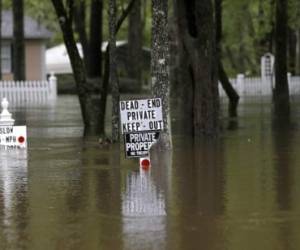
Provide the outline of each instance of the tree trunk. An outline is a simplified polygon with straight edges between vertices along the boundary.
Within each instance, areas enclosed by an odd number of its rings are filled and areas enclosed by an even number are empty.
[[[292,28],[288,28],[288,72],[289,72],[293,75],[295,75],[296,69],[296,56],[297,38],[296,33]]]
[[[275,114],[289,114],[290,107],[289,104],[289,91],[287,77],[287,0],[276,0],[276,11],[275,42],[276,46],[275,61],[275,78],[274,101]]]
[[[169,43],[168,16],[168,0],[152,0],[152,25],[151,66],[152,88],[152,92],[155,98],[161,98],[162,102],[163,110],[163,115],[164,129],[161,133],[160,138],[158,146],[162,149],[172,149],[171,134],[171,129],[169,106],[169,71],[168,67],[169,63]]]
[[[83,53],[85,68],[88,68],[89,60],[88,58],[89,54],[88,45],[89,47],[88,40],[88,39],[86,31],[86,5],[85,0],[81,0],[76,2],[75,1],[74,12],[74,19],[75,29],[79,36],[79,40],[81,44]]]
[[[225,71],[222,64],[221,60],[220,59],[218,69],[219,79],[225,92],[229,99],[229,104],[228,108],[229,116],[232,117],[236,117],[237,115],[237,109],[239,100],[239,96],[231,84]]]
[[[234,56],[234,54],[230,47],[227,45],[225,45],[225,50],[226,56],[228,59],[230,63],[233,70],[237,72],[239,72],[239,68],[238,63]]]
[[[228,112],[230,117],[236,117],[237,115],[237,109],[239,100],[239,96],[231,84],[224,69],[222,62],[222,48],[221,44],[222,36],[222,0],[215,0],[215,8],[216,30],[216,39],[218,58],[218,71],[219,79],[223,88],[229,99],[229,108]]]
[[[110,83],[112,94],[112,141],[115,142],[119,142],[119,101],[120,97],[119,92],[119,86],[117,73],[116,52],[116,19],[117,13],[116,0],[110,0],[109,3],[109,44],[109,75]]]
[[[82,115],[85,127],[85,134],[96,134],[104,136],[105,132],[104,127],[104,121],[100,121],[101,114],[105,112],[99,104],[101,101],[101,97],[98,92],[98,86],[95,86],[87,82],[86,78],[86,74],[83,62],[79,54],[74,37],[72,26],[71,17],[71,13],[68,15],[64,6],[62,0],[52,0],[52,2],[59,20],[60,25],[63,35],[63,37],[70,60],[76,84],[81,108]],[[67,7],[71,12],[73,9],[71,5]],[[72,4],[72,1],[68,1],[70,5]]]
[[[266,18],[264,9],[263,4],[263,0],[259,0],[258,7],[258,32],[259,34],[263,34],[265,27]],[[266,38],[265,40],[265,36],[260,35],[258,39],[257,44],[256,59],[257,63],[260,63],[260,59],[262,55],[269,51],[267,51],[268,46],[266,46],[267,40]],[[267,34],[266,35],[267,37]]]
[[[14,80],[25,80],[26,76],[25,75],[25,55],[24,34],[24,7],[23,0],[13,0],[13,68]]]
[[[143,66],[142,59],[143,61],[142,54],[142,46],[143,34],[142,30],[141,11],[141,0],[136,0],[132,10],[129,16],[128,39],[128,72],[130,78],[135,80],[137,84],[136,89],[141,91],[142,81],[141,83],[142,77],[142,64]]]
[[[86,77],[84,67],[78,51],[73,33],[72,26],[72,22],[69,17],[65,9],[61,0],[52,0],[52,2],[59,20],[59,22],[63,35],[63,37],[70,60],[76,84],[79,97],[79,101],[80,101],[83,120],[86,121],[86,115],[84,105],[85,107],[86,87]]]
[[[0,0],[0,80],[2,80],[2,0]]]
[[[300,27],[297,31],[297,39],[296,54],[296,74],[299,75],[300,75]]]
[[[104,93],[100,101],[100,107],[102,107],[102,111],[106,109],[106,102],[108,89],[110,78],[110,45],[109,43],[106,49],[104,61],[104,68],[102,92]],[[133,7],[135,0],[131,0],[127,7],[122,13],[122,14],[117,21],[114,29],[115,33],[113,36],[116,36],[123,23]],[[103,126],[104,124],[104,114],[102,113],[100,114],[100,118],[101,122],[103,119]],[[113,109],[113,113],[116,114],[116,112],[120,112]],[[113,119],[115,119],[114,123],[117,122],[116,117]],[[112,107],[116,108],[116,104]],[[119,140],[115,138],[113,141]],[[118,78],[115,79],[118,81]],[[118,85],[117,88],[119,89]],[[113,132],[116,133],[116,132],[117,131]]]
[[[102,74],[102,50],[101,52],[102,44],[102,19],[103,1],[101,0],[92,0],[91,6],[90,29],[89,53],[88,59],[89,61],[87,70],[87,74],[89,78],[101,78]]]
[[[274,15],[275,9],[275,1],[277,0],[269,0],[270,2],[270,7],[271,11],[270,18],[269,22],[270,22],[271,29],[269,37],[269,45],[268,52],[274,53],[275,49],[275,23],[274,19],[275,13]]]
[[[179,18],[182,18],[177,12],[177,8],[174,8],[173,16],[170,22],[171,27],[170,32],[171,30],[170,37],[171,35],[170,44],[170,61],[171,91],[170,89],[171,101],[170,110],[173,117],[178,115],[177,121],[172,127],[172,131],[173,133],[189,135],[193,134],[193,127],[191,122],[188,122],[193,115],[192,108],[193,110],[193,90],[190,65],[188,56],[184,47],[183,41],[184,40],[180,39],[181,34],[178,26]],[[175,6],[175,0],[174,3]]]
[[[178,0],[176,6],[176,10],[178,14],[178,19],[179,30],[188,60],[186,63],[190,65],[191,82],[190,85],[192,88],[193,97],[192,116],[184,122],[193,124],[193,136],[215,136],[218,134],[219,126],[219,102],[217,76],[217,55],[216,51],[214,19],[213,14],[213,7],[210,0],[197,1],[195,0],[190,1]],[[188,102],[190,100],[184,99]],[[184,98],[190,98],[189,96]]]
[[[100,86],[100,79],[102,75],[102,40],[103,8],[103,0],[92,0],[90,8],[90,35],[88,39],[86,28],[86,13],[85,15],[86,8],[85,6],[86,2],[82,0],[75,3],[75,13],[74,18],[76,31],[78,32],[80,42],[82,46],[84,57],[85,66],[88,78],[93,79],[97,79]]]

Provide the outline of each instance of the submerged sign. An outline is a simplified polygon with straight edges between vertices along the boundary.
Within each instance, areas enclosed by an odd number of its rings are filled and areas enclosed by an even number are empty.
[[[151,146],[157,141],[159,136],[159,132],[155,132],[150,131],[146,132],[139,132],[135,133],[125,134],[124,138],[125,144],[126,157],[128,158],[133,157],[143,157],[148,156]]]
[[[0,126],[0,148],[11,149],[22,148],[26,148],[27,146],[27,135],[26,126]]]
[[[133,133],[143,131],[154,131],[163,130],[162,102],[160,98],[155,98],[151,99],[135,100],[120,101],[121,130],[122,134],[127,133]]]

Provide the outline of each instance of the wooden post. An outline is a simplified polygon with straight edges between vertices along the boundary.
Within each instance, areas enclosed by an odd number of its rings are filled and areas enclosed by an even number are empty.
[[[54,73],[55,72],[51,72],[51,76],[49,78],[49,83],[50,97],[49,95],[50,100],[56,100],[57,96],[57,78]]]
[[[244,74],[238,74],[237,77],[237,87],[239,91],[239,95],[242,96],[240,95],[245,95],[245,85],[244,78]]]

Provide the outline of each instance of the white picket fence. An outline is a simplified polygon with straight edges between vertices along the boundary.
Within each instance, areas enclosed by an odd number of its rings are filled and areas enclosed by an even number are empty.
[[[11,106],[23,106],[43,104],[54,104],[57,97],[57,79],[54,75],[50,75],[49,80],[39,81],[0,81],[0,100],[5,97],[6,97],[9,102]]]
[[[272,96],[272,89],[274,88],[275,80],[273,77],[267,77],[263,78],[259,77],[246,77],[242,74],[238,74],[236,78],[231,78],[230,81],[240,97],[251,97],[268,96]],[[289,91],[291,96],[296,95],[300,95],[300,76],[291,76],[291,74],[288,74]],[[219,92],[221,97],[227,96],[222,87],[219,83]]]

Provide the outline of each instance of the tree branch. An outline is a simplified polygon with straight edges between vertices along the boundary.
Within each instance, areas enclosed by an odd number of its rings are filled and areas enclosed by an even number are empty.
[[[131,0],[131,1],[126,8],[122,13],[118,20],[117,19],[116,30],[116,34],[117,34],[122,25],[126,18],[129,14],[133,7],[136,0]]]
[[[120,17],[117,21],[116,27],[115,31],[116,33],[115,35],[117,34],[126,18],[129,14],[133,7],[136,0],[131,0],[127,7],[122,13]],[[105,64],[103,80],[103,90],[107,90],[108,86],[109,76],[109,69],[108,71],[109,63],[109,46],[110,44],[108,43],[106,48],[105,57]]]
[[[73,18],[74,6],[74,0],[67,0],[67,7],[68,17],[71,23],[73,22]]]
[[[109,51],[110,44],[109,41],[106,48],[105,57],[105,62],[104,69],[102,93],[103,92],[105,97],[101,98],[101,106],[104,107],[105,107],[106,103],[106,93],[108,92],[109,78],[109,73],[110,75],[109,68],[109,64],[110,60]],[[115,36],[117,34],[126,18],[129,14],[133,7],[136,0],[131,0],[127,7],[122,13],[117,22],[115,32],[116,32]]]
[[[83,54],[84,58],[85,66],[88,67],[88,39],[87,34],[85,28],[86,21],[85,8],[85,1],[83,0],[79,0],[81,1],[77,1],[74,7],[74,19],[75,29],[79,36],[79,40],[82,46]]]

